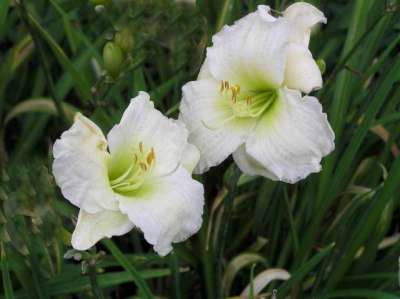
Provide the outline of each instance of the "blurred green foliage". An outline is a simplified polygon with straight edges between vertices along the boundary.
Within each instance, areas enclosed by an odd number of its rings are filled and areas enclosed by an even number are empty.
[[[328,16],[328,24],[316,30],[311,43],[312,52],[325,68],[323,89],[316,93],[329,117],[336,134],[336,151],[324,160],[323,171],[295,185],[289,185],[260,178],[241,177],[234,193],[231,184],[221,180],[230,161],[197,178],[205,183],[207,203],[202,230],[189,240],[175,246],[173,254],[165,258],[156,257],[138,231],[102,243],[86,253],[71,251],[70,238],[78,211],[62,197],[51,174],[51,143],[69,126],[74,112],[80,111],[89,116],[106,131],[118,121],[129,100],[140,90],[149,91],[157,108],[171,117],[177,117],[182,85],[196,77],[213,33],[256,8],[257,4],[265,3],[281,11],[293,1],[281,0],[198,0],[196,5],[160,0],[115,1],[55,0],[1,0],[0,6],[0,211],[2,298],[204,298],[213,299],[222,294],[232,298],[239,295],[259,275],[272,268],[286,269],[291,275],[291,280],[269,283],[262,292],[268,299],[275,288],[277,298],[400,298],[398,277],[400,249],[400,162],[398,145],[400,140],[400,4],[397,0],[310,1]],[[228,227],[222,205],[228,197],[232,202],[232,221]],[[108,42],[120,51],[111,59],[111,69],[103,53]],[[223,252],[218,251],[221,235],[225,244]],[[219,233],[226,226],[226,234]]]

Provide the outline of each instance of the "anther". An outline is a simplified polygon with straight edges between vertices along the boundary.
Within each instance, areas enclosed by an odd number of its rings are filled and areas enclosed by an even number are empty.
[[[239,94],[240,92],[240,86],[239,85],[235,85],[236,93]]]
[[[220,90],[221,94],[224,90],[224,82],[225,81],[221,80],[221,85]]]
[[[247,106],[248,105],[252,104],[251,103],[252,97],[251,96],[247,96],[246,99]]]
[[[147,170],[147,167],[145,163],[141,162],[140,161],[140,166],[144,172],[145,171]]]
[[[141,141],[139,144],[139,149],[142,154],[143,152],[143,144]]]
[[[155,157],[154,149],[152,147],[151,150],[147,156],[146,161],[148,165],[152,165],[150,164],[154,161]]]
[[[231,89],[230,87],[232,94],[232,100],[235,104],[236,101],[237,95],[237,88],[236,90],[235,86],[231,86]]]
[[[224,86],[226,90],[229,90],[229,82],[228,81],[224,81]]]

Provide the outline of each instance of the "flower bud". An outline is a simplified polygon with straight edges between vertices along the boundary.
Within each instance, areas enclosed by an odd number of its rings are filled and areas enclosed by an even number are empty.
[[[134,44],[134,40],[132,34],[128,28],[123,28],[122,30],[116,33],[114,38],[115,44],[119,46],[125,53],[126,54],[130,53],[132,51]]]
[[[316,62],[321,72],[321,74],[325,74],[324,73],[326,69],[326,64],[324,60],[322,59],[318,59]]]
[[[107,42],[103,50],[103,57],[104,67],[108,74],[113,77],[115,78],[119,73],[122,67],[123,62],[124,60],[124,56],[121,48],[113,42]]]
[[[95,12],[99,14],[103,12],[105,8],[104,5],[96,5],[94,8]]]

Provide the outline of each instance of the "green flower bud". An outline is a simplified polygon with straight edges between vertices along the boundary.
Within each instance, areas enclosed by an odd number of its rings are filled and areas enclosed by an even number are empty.
[[[114,40],[116,44],[117,45],[127,54],[131,52],[133,48],[134,44],[134,40],[132,34],[128,28],[123,28],[123,29],[115,34]]]
[[[94,7],[94,11],[95,9],[96,13],[100,13],[99,14],[103,12],[105,7],[103,6],[105,5],[97,5]]]
[[[103,57],[104,67],[108,74],[113,77],[115,78],[119,73],[122,67],[122,65],[124,61],[124,56],[121,48],[113,42],[107,42],[103,50]]]
[[[316,62],[321,72],[322,75],[325,72],[326,68],[326,64],[324,60],[323,59],[319,59],[317,60],[316,61]]]

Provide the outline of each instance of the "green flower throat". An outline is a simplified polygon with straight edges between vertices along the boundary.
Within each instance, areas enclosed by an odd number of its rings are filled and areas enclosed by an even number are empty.
[[[119,162],[121,164],[123,164],[123,169],[125,170],[119,172],[117,176],[112,176],[109,172],[109,178],[111,187],[114,192],[124,195],[130,194],[140,188],[143,184],[145,180],[149,175],[154,167],[156,156],[153,148],[149,149],[145,149],[142,142],[140,142],[133,152]]]
[[[252,91],[242,91],[239,85],[230,85],[228,81],[223,81],[222,79],[220,87],[220,92],[229,103],[232,110],[233,116],[240,118],[257,118],[264,114],[273,104],[278,97],[278,90]]]

